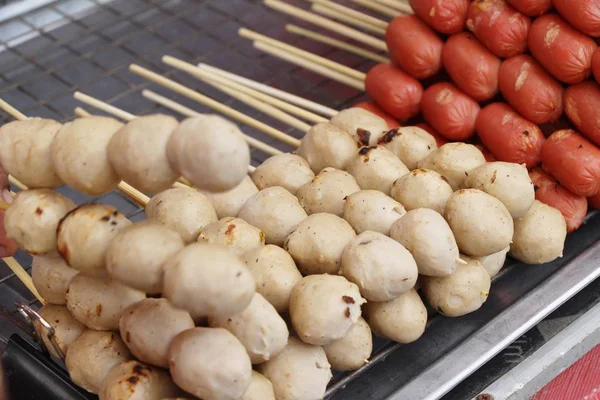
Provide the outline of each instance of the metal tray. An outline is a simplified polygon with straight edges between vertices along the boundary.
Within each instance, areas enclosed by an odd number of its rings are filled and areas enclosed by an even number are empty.
[[[255,51],[249,42],[237,37],[237,29],[242,26],[265,33],[366,72],[372,63],[344,52],[290,35],[283,28],[289,19],[262,6],[260,0],[59,0],[26,0],[9,5],[30,3],[26,13],[13,13],[9,19],[0,11],[0,96],[28,115],[48,117],[63,121],[73,117],[73,107],[82,105],[73,99],[72,92],[79,90],[133,113],[170,112],[141,97],[141,90],[149,88],[200,112],[211,112],[196,103],[155,86],[128,72],[128,64],[134,62],[168,76],[296,137],[301,137],[301,133],[259,113],[181,72],[172,70],[159,60],[165,53],[194,63],[204,62],[263,82],[334,108],[341,109],[365,98],[365,94]],[[434,316],[425,335],[415,343],[403,346],[378,339],[371,364],[356,373],[336,375],[328,393],[330,399],[439,399],[496,354],[600,275],[600,216],[596,213],[588,216],[586,224],[568,238],[564,258],[544,266],[527,266],[511,261],[494,282],[488,302],[478,312],[456,319]],[[9,320],[0,318],[0,343],[9,344],[6,355],[24,351],[37,359],[39,370],[29,366],[25,369],[32,376],[60,373],[20,340],[8,340],[15,333],[28,337]],[[14,313],[16,300],[39,306],[5,264],[0,266],[0,305]],[[98,201],[116,206],[132,220],[144,219],[143,210],[117,191],[96,199],[84,196],[65,187],[59,190],[79,203]],[[242,127],[246,133],[285,151],[292,149],[248,127]],[[31,259],[23,252],[15,256],[29,271]],[[255,166],[268,156],[253,150],[252,161]]]

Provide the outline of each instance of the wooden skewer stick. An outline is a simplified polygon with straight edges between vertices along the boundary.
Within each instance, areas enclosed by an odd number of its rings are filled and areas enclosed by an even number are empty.
[[[350,38],[379,50],[387,51],[387,46],[385,41],[348,27],[344,24],[338,23],[332,20],[290,5],[278,0],[265,0],[264,4],[269,7],[311,23],[339,34]]]
[[[383,29],[384,31],[387,29],[388,23],[382,20],[371,16],[353,9],[342,5],[330,0],[308,0],[316,4],[321,4],[330,8],[341,12],[358,20],[360,20],[373,26]]]
[[[4,210],[4,211],[8,209],[10,206],[10,204],[5,201],[1,200],[0,201],[0,210]]]
[[[368,0],[351,0],[354,2],[366,8],[379,12],[380,14],[388,16],[393,18],[403,14],[401,11],[385,6],[385,5]]]
[[[184,106],[172,100],[146,89],[142,91],[142,95],[146,98],[159,104],[162,106],[189,117],[199,116],[201,113]],[[248,142],[251,146],[263,151],[266,153],[271,155],[282,154],[283,152],[261,141],[251,137],[248,137],[252,140]]]
[[[165,77],[140,66],[132,63],[129,67],[130,71],[164,87],[168,88],[191,99],[211,108],[220,113],[258,130],[287,144],[294,147],[298,147],[300,143],[299,140],[246,115],[234,109],[216,101],[189,88]]]
[[[406,14],[412,14],[413,12],[412,7],[408,4],[404,2],[397,0],[376,0],[377,2],[392,8],[400,11]]]
[[[238,32],[240,36],[257,42],[261,42],[273,47],[283,50],[289,53],[302,58],[324,66],[330,69],[359,80],[365,80],[366,74],[354,69],[304,50],[272,38],[249,30],[245,28],[240,28]]]
[[[253,97],[210,80],[207,80],[207,83],[221,91],[253,108],[262,112],[290,126],[303,132],[305,132],[312,126],[271,105],[260,101]]]
[[[234,90],[243,93],[275,107],[313,123],[326,122],[328,119],[316,114],[261,92],[238,83],[230,79],[224,77],[214,72],[209,71],[171,56],[163,56],[162,61],[167,64],[179,69],[183,70],[200,79],[212,85],[216,83]]]
[[[307,29],[302,28],[292,24],[285,25],[287,31],[319,42],[327,44],[331,46],[348,52],[379,63],[390,63],[390,59],[375,53],[339,40],[328,37],[328,36],[316,33]]]
[[[282,49],[275,47],[263,42],[257,42],[253,42],[254,47],[260,50],[276,57],[284,60],[307,69],[316,73],[327,77],[361,91],[365,91],[364,82],[348,76],[319,64],[317,64],[306,59],[288,52]]]
[[[327,117],[331,117],[337,114],[337,110],[327,107],[317,103],[272,87],[262,83],[243,77],[213,66],[203,63],[199,63],[198,66],[201,70],[207,71],[223,77],[232,81],[266,94],[285,101],[311,111],[318,113]]]
[[[34,285],[31,277],[19,263],[14,257],[6,257],[2,259],[6,264],[13,272],[17,277],[27,288],[40,302],[43,306],[47,303],[42,297],[37,290]]]
[[[23,114],[11,105],[2,99],[0,97],[0,108],[15,119],[18,120],[24,120],[29,118],[27,116]]]
[[[342,12],[334,9],[322,4],[312,4],[311,9],[315,12],[345,23],[352,25],[382,36],[385,35],[385,29],[375,26],[361,20],[355,18]]]

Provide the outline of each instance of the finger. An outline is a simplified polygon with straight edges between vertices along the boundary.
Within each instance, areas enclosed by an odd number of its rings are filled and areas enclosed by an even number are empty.
[[[6,233],[4,227],[4,212],[0,210],[0,258],[12,256],[18,249],[17,244],[12,240],[6,237]]]

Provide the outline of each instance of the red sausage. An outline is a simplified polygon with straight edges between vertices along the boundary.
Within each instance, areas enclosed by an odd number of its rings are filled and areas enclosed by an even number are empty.
[[[563,114],[563,98],[564,90],[560,83],[549,74],[529,55],[518,55],[502,62],[499,73],[499,84],[500,90],[508,103],[527,119],[537,124],[542,124],[552,122],[558,119]]]
[[[542,166],[544,170],[554,177],[564,186],[572,192],[579,195],[587,197],[596,195],[600,190],[600,150],[595,145],[573,130],[560,130],[553,133],[546,141],[542,149]]]
[[[443,49],[442,60],[444,68],[458,88],[477,101],[482,101],[489,100],[497,94],[498,90],[498,73],[500,66],[501,60],[482,45],[477,40],[472,34],[465,32],[454,35],[448,39]]]
[[[570,86],[565,92],[564,100],[566,114],[571,122],[574,124],[578,131],[595,144],[600,146],[600,87],[596,82],[590,81],[586,81],[576,85]]]
[[[423,117],[432,127],[444,137],[450,140],[460,141],[465,140],[473,136],[475,132],[475,122],[480,110],[479,104],[450,83],[443,82],[431,86],[424,92],[421,105]]]
[[[401,125],[399,122],[384,111],[375,104],[371,102],[362,102],[352,106],[354,107],[361,108],[366,110],[380,117],[385,120],[387,124],[389,129],[399,128]]]
[[[568,233],[579,228],[583,222],[587,213],[588,206],[588,202],[585,197],[576,195],[568,190],[540,168],[536,167],[528,173],[534,185],[535,193],[535,198],[541,202],[557,209],[562,213],[566,220]]]
[[[587,198],[589,206],[595,209],[600,209],[600,191],[597,195]]]
[[[597,46],[594,40],[579,32],[556,14],[548,14],[536,19],[531,26],[528,39],[529,49],[536,60],[557,79],[568,84],[578,84],[591,75],[591,60]]]
[[[388,64],[379,64],[368,71],[365,81],[366,91],[371,97],[382,109],[393,117],[403,120],[413,117],[419,114],[420,110],[420,105],[423,93],[423,88],[419,81],[406,74],[401,70]]]
[[[481,110],[477,119],[476,128],[478,135],[483,143],[493,154],[500,161],[524,164],[529,168],[536,166],[540,161],[540,152],[545,139],[538,126],[524,118],[505,103],[492,103]]]
[[[426,131],[432,135],[436,141],[437,146],[440,147],[448,142],[447,140],[434,130],[431,126],[426,123],[421,123],[414,125]]]
[[[512,6],[520,12],[526,15],[531,17],[535,17],[540,16],[547,13],[552,9],[552,0],[507,0]]]
[[[466,25],[475,35],[488,49],[499,57],[506,58],[525,52],[527,45],[527,38],[528,32],[531,22],[529,18],[517,11],[503,0],[474,0],[469,7]]]
[[[554,7],[564,19],[574,26],[575,28],[589,36],[596,37],[600,36],[600,3],[596,0],[553,0]]]
[[[600,48],[598,48],[594,53],[592,60],[592,68],[593,74],[596,80],[596,81],[600,83]]]
[[[394,63],[410,75],[418,79],[425,79],[435,75],[441,70],[441,59],[443,42],[437,34],[432,30],[415,15],[407,15],[394,18],[389,24],[387,28],[385,37],[387,46]]]
[[[486,161],[488,162],[492,162],[497,161],[497,160],[490,150],[485,147],[484,145],[480,144],[475,144],[474,146],[478,148],[482,153],[483,154]]]
[[[462,31],[466,20],[469,0],[409,0],[410,4],[415,14],[422,20],[435,30],[444,34],[453,34]]]

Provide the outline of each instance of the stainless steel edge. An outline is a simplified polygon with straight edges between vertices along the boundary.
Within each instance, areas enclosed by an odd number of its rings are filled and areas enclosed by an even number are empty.
[[[437,361],[389,397],[390,400],[438,400],[511,343],[600,276],[600,242],[597,242],[570,263],[566,265],[508,309],[503,312],[458,346]]]
[[[591,309],[562,331],[506,374],[502,376],[480,393],[489,395],[494,399],[504,399],[509,400],[528,399],[554,378],[593,348],[600,342],[600,303]]]

